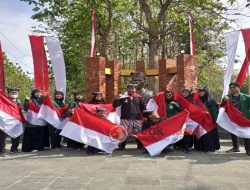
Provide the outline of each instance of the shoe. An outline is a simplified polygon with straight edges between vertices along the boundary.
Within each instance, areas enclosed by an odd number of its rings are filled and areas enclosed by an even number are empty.
[[[90,151],[87,151],[87,155],[94,155],[94,152]]]
[[[125,147],[120,147],[116,150],[119,151],[124,151],[125,149]]]
[[[185,151],[184,149],[184,153],[188,154],[192,154],[191,150],[190,149],[186,149]]]
[[[226,153],[239,152],[240,152],[239,148],[233,148],[231,149],[226,151]]]
[[[11,150],[10,153],[13,154],[18,153],[20,152],[16,149],[17,150]]]
[[[30,152],[34,153],[38,152],[38,150],[33,150]]]

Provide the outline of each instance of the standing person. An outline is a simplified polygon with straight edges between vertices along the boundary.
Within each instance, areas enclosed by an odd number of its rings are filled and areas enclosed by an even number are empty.
[[[18,98],[19,94],[19,90],[21,90],[18,88],[7,88],[7,94],[8,98],[18,105],[19,107],[21,104],[20,98],[19,100]],[[6,145],[5,143],[7,135],[7,134],[0,130],[0,154],[3,154],[5,151],[5,145]],[[19,137],[13,138],[11,138],[11,144],[12,142],[11,149],[11,153],[17,153],[19,152],[18,149],[20,139],[20,135]]]
[[[141,130],[142,126],[142,121],[141,121],[143,113],[145,109],[145,105],[143,99],[140,95],[136,93],[136,84],[128,84],[127,87],[127,92],[121,97],[114,100],[113,105],[115,108],[121,106],[121,125],[128,129],[130,135],[134,135],[138,134]],[[119,144],[118,147],[119,145],[118,151],[126,150],[125,149],[126,143],[126,139],[125,141]],[[137,145],[137,149],[141,149],[143,147],[138,139],[136,139]]]
[[[103,96],[101,92],[95,92],[94,91],[93,96],[92,100],[88,103],[93,104],[105,104],[105,102]]]
[[[185,132],[184,137],[182,140],[182,146],[185,153],[190,154],[191,154],[191,149],[193,146],[193,135],[191,135],[187,133],[186,134]],[[185,88],[181,91],[181,95],[190,102],[193,103],[194,103],[192,96],[192,89],[186,88]]]
[[[104,100],[101,92],[95,92],[94,91],[93,96],[92,100],[88,103],[93,104],[105,104],[105,101]],[[107,110],[104,108],[97,108],[96,111],[97,114],[96,114],[98,117],[103,118],[105,117],[106,113]],[[94,147],[90,146],[88,146],[87,149],[87,154],[90,155],[100,152],[100,150]],[[105,115],[103,115],[104,113]],[[102,116],[104,117],[101,117]]]
[[[165,90],[165,101],[167,113],[167,118],[170,118],[175,115],[181,111],[182,111],[182,107],[180,106],[178,102],[174,101],[173,94],[174,93],[170,90]],[[182,144],[182,140],[179,141],[173,144],[174,149],[178,150],[181,149]],[[168,152],[166,151],[172,150],[171,147],[172,149],[171,145],[170,148],[169,148],[162,150]]]
[[[26,125],[25,127],[23,139],[22,150],[24,152],[35,152],[44,150],[44,128],[47,124],[44,122],[32,117],[36,117],[28,112]],[[36,109],[40,109],[40,107],[43,102],[44,97],[42,95],[42,91],[39,89],[34,89],[31,94],[31,95],[30,99],[25,99],[24,104],[24,110],[27,111],[30,109],[31,103]],[[41,123],[33,123],[39,121]]]
[[[96,115],[98,118],[105,119],[106,121],[107,110],[106,108],[96,108]],[[94,147],[88,145],[87,149],[87,153],[88,155],[92,155],[98,153],[98,152],[102,152],[102,150],[100,150]]]
[[[61,150],[62,146],[61,148],[61,138],[63,138],[59,135],[62,130],[60,129],[58,129],[53,126],[49,124],[49,130],[51,145],[51,149]],[[60,91],[55,91],[53,103],[55,107],[56,108],[65,107],[64,98],[64,93]]]
[[[68,116],[71,116],[73,114],[75,106],[76,107],[78,107],[81,102],[84,102],[83,94],[80,92],[75,92],[74,95],[74,100],[70,102],[69,103],[67,110],[68,110]],[[80,143],[71,139],[67,138],[67,147],[71,149],[79,151],[83,149],[84,148],[84,144],[82,143]]]
[[[145,105],[147,105],[149,101],[153,96],[153,91],[148,91],[150,90],[145,89],[144,84],[144,82],[140,82],[137,87],[137,90],[138,94],[142,96],[144,101]]]
[[[225,101],[229,100],[235,108],[242,112],[246,118],[250,119],[250,96],[242,93],[240,91],[240,84],[236,82],[232,82],[234,83],[230,83],[229,87],[230,89],[230,93],[229,95],[224,97],[224,102],[222,103],[223,105]],[[232,134],[231,135],[233,147],[233,148],[225,152],[228,152],[226,153],[236,152],[240,152],[239,145],[239,139],[236,135]],[[246,153],[249,157],[250,155],[250,139],[245,138],[244,141]]]
[[[196,140],[194,146],[196,150],[206,152],[215,152],[215,151],[220,149],[220,145],[217,127],[216,128],[202,136],[199,140]],[[219,111],[219,107],[215,100],[211,98],[207,87],[206,89],[206,87],[202,89],[198,89],[198,94],[200,99],[211,115],[213,120],[213,124],[216,125],[216,121],[218,116]]]

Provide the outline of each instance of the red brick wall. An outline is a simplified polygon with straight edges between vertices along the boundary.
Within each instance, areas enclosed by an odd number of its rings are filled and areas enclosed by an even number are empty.
[[[140,72],[145,73],[145,65],[144,61],[137,61],[136,64],[136,72]]]
[[[92,98],[92,93],[98,91],[102,92],[105,100],[106,91],[105,82],[106,84],[105,69],[105,58],[99,56],[95,58],[88,58],[86,64],[86,91],[87,101],[91,100]]]
[[[180,54],[182,55],[177,56],[177,86],[178,90],[180,90],[184,87],[187,88],[191,88],[196,89],[197,87],[197,58],[198,57],[185,54]]]
[[[120,73],[121,67],[121,62],[117,60],[113,60],[106,63],[106,67],[111,69],[112,74],[110,75],[106,75],[106,102],[109,103],[113,102],[114,98],[118,96],[120,94],[121,88],[121,77]]]
[[[171,74],[167,73],[167,69],[170,68],[176,67],[176,60],[170,59],[161,59],[163,60],[159,60],[159,91],[165,91],[166,88],[172,86],[170,87],[174,87],[175,85],[175,74]]]

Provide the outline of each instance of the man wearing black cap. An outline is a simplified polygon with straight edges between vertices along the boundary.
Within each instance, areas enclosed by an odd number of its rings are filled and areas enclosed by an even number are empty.
[[[102,119],[106,119],[107,109],[105,108],[98,108],[97,106],[96,111],[96,115],[97,117]],[[90,146],[88,146],[87,149],[87,153],[88,155],[92,155],[98,153],[98,152],[102,152],[102,151],[94,147]]]
[[[136,93],[136,84],[128,84],[127,87],[127,92],[121,97],[114,100],[113,105],[114,107],[118,107],[121,106],[121,125],[128,129],[130,135],[135,135],[139,133],[141,131],[142,123],[141,118],[142,120],[142,114],[145,109],[145,105],[143,99],[140,95]],[[124,143],[119,144],[119,149],[117,150],[121,151],[124,150],[126,145],[126,141],[122,142]],[[137,139],[137,148],[140,149],[140,145],[141,145]]]
[[[242,93],[240,91],[240,84],[236,82],[232,82],[234,83],[230,83],[229,87],[231,93],[227,96],[225,96],[223,100],[225,101],[228,100],[232,103],[233,106],[244,114],[244,116],[250,119],[250,96]],[[239,139],[236,135],[232,134],[231,135],[233,146],[233,148],[225,152],[228,152],[226,153],[235,152],[240,152],[239,147]],[[246,154],[250,156],[250,139],[246,139],[245,137],[244,142],[245,146]],[[225,102],[221,103],[224,104],[224,103]]]
[[[20,99],[18,99],[19,94],[19,90],[21,90],[18,88],[7,88],[7,92],[8,98],[14,102],[19,106],[21,105],[21,103]],[[5,151],[5,143],[7,135],[2,131],[0,129],[0,154],[4,153]],[[18,153],[18,149],[20,138],[20,136],[16,138],[11,138],[12,144],[11,149],[11,153]]]

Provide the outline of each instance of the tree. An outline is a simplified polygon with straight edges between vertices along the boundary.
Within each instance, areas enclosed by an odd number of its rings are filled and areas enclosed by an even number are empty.
[[[30,95],[33,84],[32,80],[23,72],[20,66],[18,67],[13,64],[7,57],[4,53],[4,64],[5,80],[5,84],[6,88],[11,87],[16,87],[20,88],[20,91],[19,98],[22,100],[26,99],[24,98]]]

